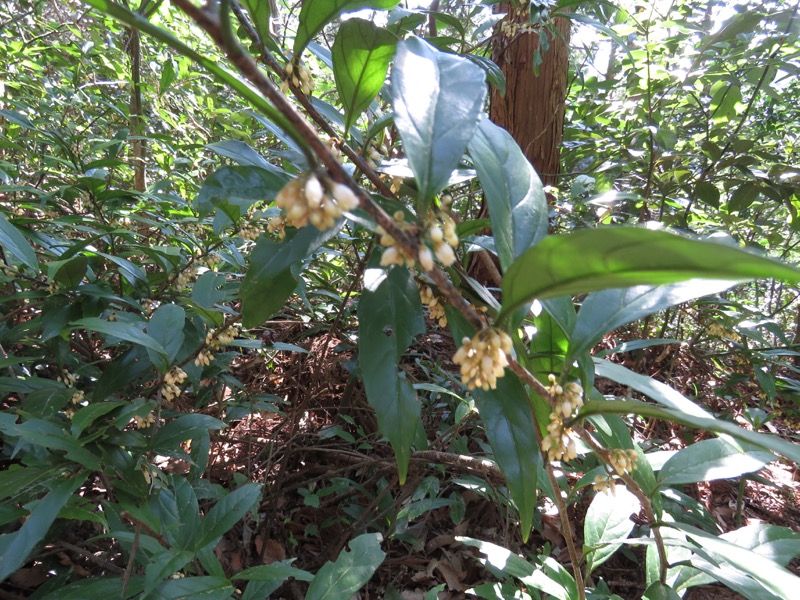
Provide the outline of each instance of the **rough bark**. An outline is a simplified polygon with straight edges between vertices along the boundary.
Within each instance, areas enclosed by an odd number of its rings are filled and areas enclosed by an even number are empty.
[[[538,75],[534,74],[534,56],[540,43],[539,32],[519,33],[510,37],[498,31],[492,56],[506,77],[507,89],[504,98],[496,90],[492,88],[490,115],[492,121],[508,130],[523,150],[526,156],[536,169],[545,185],[555,185],[559,174],[560,156],[559,151],[562,139],[568,71],[570,24],[566,19],[556,18],[553,22],[555,32],[548,31],[549,48],[543,53]],[[504,2],[497,10],[509,12],[509,19],[513,22],[523,24],[530,20],[527,11],[519,13]]]

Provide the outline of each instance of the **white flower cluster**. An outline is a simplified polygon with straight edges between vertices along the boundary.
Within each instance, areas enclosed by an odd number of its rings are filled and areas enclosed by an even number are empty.
[[[583,388],[577,383],[571,382],[562,387],[558,382],[555,375],[550,374],[548,378],[551,384],[548,388],[554,411],[550,414],[547,429],[548,433],[543,440],[543,450],[547,452],[549,461],[560,460],[571,460],[577,457],[577,448],[570,429],[565,427],[564,419],[571,417],[583,404]]]
[[[176,290],[180,290],[186,287],[190,283],[194,280],[195,274],[194,269],[190,268],[185,268],[179,272],[173,281],[173,286]]]
[[[276,205],[285,212],[285,224],[299,228],[310,224],[322,231],[332,228],[344,212],[354,210],[359,204],[358,198],[348,186],[338,183],[331,183],[329,187],[330,196],[326,191],[318,178],[311,174],[305,178],[295,179],[288,183],[278,194],[276,198]],[[282,224],[278,221],[270,220],[270,232],[277,230]]]
[[[161,388],[161,393],[167,401],[170,401],[177,397],[181,394],[180,384],[184,382],[188,375],[178,366],[173,366],[165,375]]]
[[[197,355],[194,361],[195,366],[201,366],[205,367],[210,365],[213,360],[213,355],[210,351],[206,350],[201,350]]]
[[[61,373],[57,376],[56,380],[64,384],[68,387],[73,387],[77,380],[77,376],[65,369],[62,369]]]
[[[133,419],[136,429],[143,429],[149,427],[155,423],[155,415],[151,412],[146,415],[147,416],[142,417],[138,415],[134,415]]]
[[[222,345],[228,344],[234,340],[238,336],[240,331],[239,326],[234,324],[219,330],[210,329],[206,336],[205,343],[211,349],[217,349]]]
[[[380,266],[401,265],[405,265],[412,269],[416,262],[414,257],[410,256],[401,248],[397,244],[395,239],[380,226],[375,230],[380,236],[379,242],[384,249],[381,257]],[[405,214],[399,210],[394,213],[393,217],[399,229],[406,231],[411,230],[411,225],[405,222]]]
[[[15,265],[2,265],[2,271],[5,276],[11,278],[16,278],[19,273],[19,268]]]
[[[288,89],[288,82],[290,79],[293,86],[300,89],[304,95],[310,95],[315,89],[315,83],[312,75],[309,69],[301,63],[297,64],[290,62],[285,67],[287,75],[287,79],[281,86],[281,90],[285,93]]]
[[[536,29],[533,23],[518,23],[505,19],[501,24],[501,33],[508,38],[512,38],[519,34],[531,33]]]
[[[429,228],[427,234],[433,246],[435,255],[441,264],[446,267],[450,266],[457,260],[453,249],[458,247],[459,240],[456,231],[456,225],[454,221],[448,214],[443,212],[439,215],[443,225],[435,223]]]
[[[448,322],[446,316],[443,301],[434,294],[430,286],[423,286],[420,291],[420,296],[422,304],[427,306],[429,310],[429,314],[430,318],[438,323],[439,327],[444,328],[446,327]]]
[[[251,241],[255,241],[262,232],[261,228],[258,227],[250,222],[243,221],[240,226],[236,234],[239,238],[240,237],[245,240]]]
[[[453,357],[453,361],[460,366],[462,382],[470,389],[479,388],[487,390],[496,388],[497,379],[503,376],[505,367],[509,365],[507,356],[512,352],[512,340],[504,331],[493,328],[479,330],[472,339],[464,336],[461,346]]]
[[[610,465],[618,476],[629,474],[637,468],[638,455],[635,449],[617,449],[610,450],[608,460]],[[593,488],[598,492],[609,492],[615,496],[615,478],[613,473],[597,475],[593,481]]]

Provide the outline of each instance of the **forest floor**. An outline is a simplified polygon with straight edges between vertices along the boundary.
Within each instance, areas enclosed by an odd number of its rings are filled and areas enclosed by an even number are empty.
[[[494,464],[479,460],[486,448],[476,421],[468,416],[454,426],[453,403],[445,395],[429,394],[423,413],[430,448],[412,454],[407,482],[400,486],[392,448],[378,434],[374,415],[355,376],[352,346],[344,336],[306,331],[298,324],[271,331],[264,339],[298,345],[309,353],[279,352],[271,356],[255,351],[241,356],[234,370],[251,395],[275,402],[276,411],[248,415],[213,439],[208,476],[213,483],[232,485],[243,477],[265,484],[259,519],[239,524],[223,538],[216,552],[228,572],[295,557],[294,566],[314,572],[339,554],[356,534],[381,531],[387,557],[359,598],[423,600],[429,590],[441,585],[438,598],[467,598],[466,590],[491,579],[476,549],[458,542],[460,535],[489,542],[523,553],[548,553],[564,564],[569,561],[556,512],[541,502],[536,531],[524,545],[511,515],[501,500],[503,479]],[[800,485],[797,467],[776,460],[745,484],[740,498],[738,481],[721,481],[686,487],[687,494],[704,505],[723,532],[754,522],[777,524],[800,531]],[[123,557],[107,539],[86,548],[89,531],[63,532],[63,544],[52,548],[63,564],[71,564],[78,575],[109,574],[108,568],[125,569]],[[611,590],[626,600],[640,598],[645,588],[642,552],[623,549],[591,575],[595,581],[602,578]],[[415,371],[435,365],[440,372],[457,372],[449,358],[453,352],[452,339],[445,332],[426,335],[412,348],[406,369],[413,381]],[[670,385],[687,392],[705,377],[689,359],[679,353],[671,358]],[[700,435],[660,423],[637,423],[637,434],[662,441],[665,449],[681,447],[687,436]],[[720,586],[704,586],[691,589],[685,597],[692,600],[741,598]],[[580,538],[583,516],[594,492],[588,486],[569,509]],[[25,568],[11,580],[17,590],[32,586],[44,575]],[[294,599],[304,597],[302,584],[289,582],[272,597]],[[187,472],[188,464],[164,457],[159,465],[165,472]],[[737,417],[735,403],[724,405],[716,398],[711,409]],[[782,434],[792,433],[779,418],[770,423],[771,431]],[[0,599],[26,597],[1,590]],[[608,384],[603,393],[625,394]],[[789,567],[800,573],[798,561]],[[642,514],[633,520],[644,524]],[[193,410],[190,399],[184,409]]]

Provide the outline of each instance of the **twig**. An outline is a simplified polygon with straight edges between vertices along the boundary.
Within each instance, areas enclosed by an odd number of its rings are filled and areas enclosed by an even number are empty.
[[[64,541],[60,541],[59,544],[64,549],[79,555],[107,570],[114,573],[119,574],[125,573],[126,570],[118,566],[108,562],[96,556],[90,552],[80,547]]]

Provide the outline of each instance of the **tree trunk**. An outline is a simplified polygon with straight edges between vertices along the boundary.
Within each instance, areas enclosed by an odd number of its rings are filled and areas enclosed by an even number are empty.
[[[540,45],[539,30],[527,33],[518,32],[510,36],[505,34],[506,29],[498,33],[493,50],[493,58],[505,76],[508,84],[504,98],[493,88],[491,94],[490,119],[510,132],[534,167],[545,185],[556,185],[560,169],[560,147],[562,139],[567,83],[569,51],[570,23],[567,19],[557,18],[553,21],[554,31],[547,31],[549,49],[542,49],[538,75],[534,74],[534,58]],[[509,23],[524,24],[529,22],[529,11],[517,12],[507,3],[502,3],[497,10],[507,12]]]

